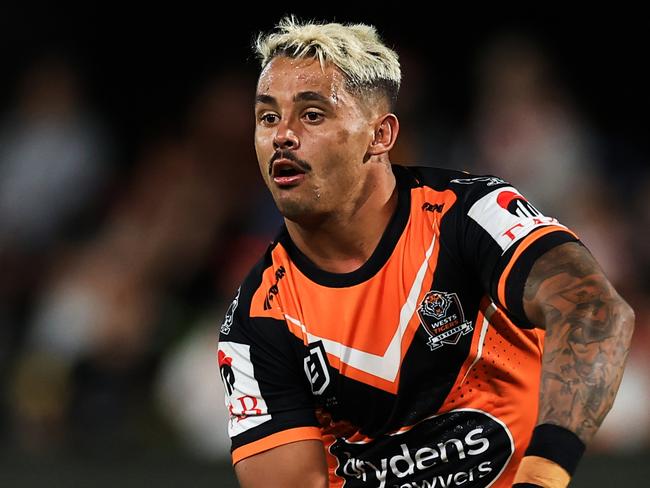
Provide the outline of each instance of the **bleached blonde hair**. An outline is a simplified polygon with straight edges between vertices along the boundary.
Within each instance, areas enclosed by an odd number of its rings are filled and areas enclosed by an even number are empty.
[[[267,34],[261,33],[255,38],[254,49],[261,62],[263,70],[275,56],[286,56],[292,58],[313,58],[318,60],[324,70],[327,63],[331,63],[340,69],[345,78],[346,89],[355,95],[384,94],[392,109],[396,101],[401,81],[401,71],[397,53],[382,42],[374,26],[362,24],[318,23],[312,21],[300,22],[293,15],[282,18],[276,27],[276,31]]]

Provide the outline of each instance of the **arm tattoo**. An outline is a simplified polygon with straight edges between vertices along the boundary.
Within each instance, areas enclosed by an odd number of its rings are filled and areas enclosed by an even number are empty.
[[[586,443],[592,438],[612,405],[621,380],[633,329],[634,315],[630,307],[621,299],[589,252],[577,243],[567,243],[552,249],[536,261],[526,282],[524,293],[524,307],[530,320],[546,328],[546,334],[543,357],[539,414],[539,423],[552,423],[573,431]]]

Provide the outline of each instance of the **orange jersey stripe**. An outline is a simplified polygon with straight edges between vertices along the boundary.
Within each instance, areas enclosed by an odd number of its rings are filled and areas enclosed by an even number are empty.
[[[438,242],[440,232],[439,222],[456,202],[456,195],[448,190],[441,192],[428,188],[411,189],[411,213],[407,225],[417,228],[415,232],[404,231],[392,253],[399,258],[389,260],[379,272],[385,279],[375,278],[353,286],[339,288],[322,286],[307,278],[291,261],[286,249],[279,243],[272,251],[273,266],[264,271],[261,285],[254,294],[250,311],[251,316],[266,317],[284,320],[290,332],[306,344],[313,342],[314,337],[328,342],[332,347],[326,349],[329,364],[345,376],[391,393],[396,393],[399,385],[399,367],[421,323],[412,304],[419,304],[430,288],[437,265],[440,249]],[[390,348],[398,348],[394,375],[382,376],[349,359],[349,353],[372,356],[370,360],[380,370],[387,361],[386,356]],[[279,293],[274,293],[269,307],[268,292],[278,280]],[[376,327],[381,321],[393,321],[393,327]],[[423,205],[437,206],[438,211],[423,211]],[[276,270],[281,268],[285,271],[281,281],[277,279]],[[410,316],[403,313],[409,306],[413,307]],[[399,281],[389,277],[401,277]]]
[[[494,487],[510,486],[520,460],[532,434],[537,414],[543,334],[537,329],[520,329],[507,317],[503,310],[484,299],[481,303],[481,309],[476,319],[477,329],[469,354],[454,385],[439,412],[444,412],[460,408],[474,408],[488,412],[503,421],[514,434],[515,452]],[[504,403],[501,397],[507,390],[509,401]]]
[[[305,440],[322,440],[319,427],[299,427],[278,432],[269,436],[236,449],[232,453],[232,465],[244,459],[276,447],[294,442]]]

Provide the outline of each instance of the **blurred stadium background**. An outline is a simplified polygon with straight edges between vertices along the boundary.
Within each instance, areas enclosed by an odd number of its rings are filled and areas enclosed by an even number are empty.
[[[92,6],[70,11],[35,6],[5,9],[0,18],[0,329],[0,487],[51,486],[236,486],[229,464],[224,408],[215,355],[217,328],[239,282],[273,237],[280,219],[258,175],[252,140],[252,102],[258,65],[248,49],[255,32],[270,29],[285,11],[260,6],[213,13],[180,6],[144,15]],[[417,10],[343,9],[330,4],[322,8],[292,10],[301,16],[373,23],[401,56],[405,78],[397,112],[403,127],[392,160],[497,174],[511,181],[541,209],[576,230],[637,313],[637,328],[628,368],[615,406],[571,486],[646,486],[650,475],[650,164],[647,46],[650,36],[642,16],[632,12],[592,12],[577,20],[548,11],[516,16],[494,12],[424,13]]]

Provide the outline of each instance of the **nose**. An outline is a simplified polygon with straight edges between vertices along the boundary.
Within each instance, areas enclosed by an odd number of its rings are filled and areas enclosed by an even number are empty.
[[[287,121],[283,121],[277,126],[277,130],[273,140],[273,146],[275,150],[290,149],[295,150],[299,148],[300,144],[299,138],[296,133],[292,130]]]

